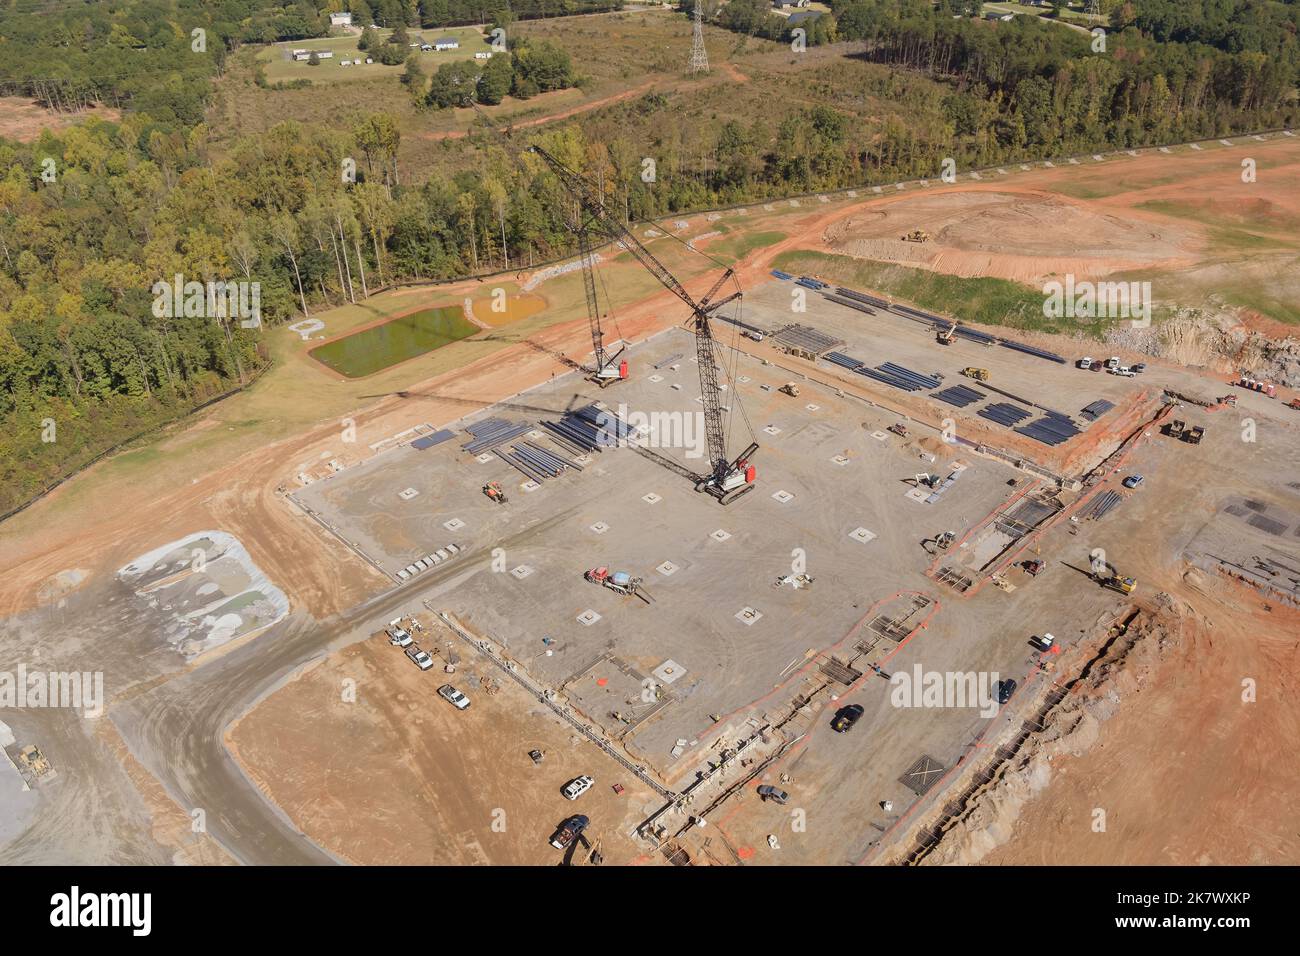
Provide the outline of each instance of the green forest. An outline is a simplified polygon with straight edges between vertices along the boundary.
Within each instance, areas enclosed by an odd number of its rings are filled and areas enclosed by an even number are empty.
[[[243,45],[326,34],[326,7],[313,2],[120,0],[91,5],[56,3],[38,17],[34,0],[0,0],[0,87],[63,111],[98,103],[123,111],[120,122],[91,120],[26,143],[0,142],[0,515],[105,449],[255,378],[268,362],[261,331],[228,319],[154,315],[152,286],[178,275],[197,281],[258,282],[263,325],[292,321],[400,281],[430,281],[525,267],[572,251],[562,196],[548,169],[504,150],[498,136],[480,127],[459,144],[473,159],[409,182],[398,175],[401,125],[383,110],[343,127],[284,122],[264,134],[220,142],[204,121],[214,83]],[[942,88],[943,128],[918,128],[895,116],[873,126],[851,121],[832,104],[803,106],[774,124],[763,117],[692,127],[686,137],[656,144],[665,158],[655,184],[639,176],[647,145],[625,130],[668,129],[679,108],[672,94],[653,92],[528,135],[602,184],[613,206],[629,219],[933,173],[936,157],[954,156],[961,167],[1216,136],[1293,123],[1296,108],[1297,6],[1276,2],[1132,0],[1112,10],[1107,52],[1099,55],[1086,34],[1027,17],[995,24],[957,17],[922,0],[836,0],[817,39],[839,42],[840,56],[888,66],[856,95],[892,98],[916,76]],[[411,90],[427,110],[461,105],[469,89],[484,104],[579,82],[563,48],[512,41],[509,53],[478,64],[448,64]],[[515,1],[506,13],[445,0],[420,2],[352,3],[356,23],[395,27],[583,12],[606,5]],[[713,15],[719,27],[760,34],[771,4],[734,0]]]

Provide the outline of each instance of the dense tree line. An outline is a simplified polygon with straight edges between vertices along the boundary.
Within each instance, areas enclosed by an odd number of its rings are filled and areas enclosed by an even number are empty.
[[[423,27],[449,26],[550,18],[623,10],[624,0],[419,0],[410,4],[414,12],[406,22]],[[402,6],[402,0],[386,0],[390,6]],[[356,0],[363,4],[369,0]]]
[[[546,41],[511,40],[507,50],[497,53],[486,61],[454,61],[442,64],[434,73],[426,88],[418,72],[408,72],[408,84],[419,103],[436,108],[463,107],[473,102],[490,105],[500,104],[507,94],[522,100],[538,94],[568,88],[580,83],[570,58],[564,50]],[[411,64],[413,71],[419,67]]]
[[[730,0],[718,11],[717,20],[719,25],[735,32],[764,39],[788,43],[793,41],[795,28],[804,30],[804,42],[809,46],[833,42],[836,38],[836,22],[831,16],[817,16],[800,20],[793,28],[787,17],[773,13],[770,0]],[[694,0],[687,0],[685,7],[690,15],[694,15]]]
[[[1293,0],[1274,2],[1267,0],[1126,0],[1110,13],[1110,25],[1119,31],[1134,25],[1144,34],[1159,42],[1201,43],[1229,53],[1263,53],[1295,69],[1297,62],[1297,36],[1300,32],[1300,5]]]
[[[1243,128],[1282,124],[1295,109],[1296,71],[1290,56],[1223,48],[1198,42],[1162,42],[1131,26],[1108,37],[1105,52],[1095,50],[1090,36],[1026,16],[996,24],[952,16],[920,0],[839,0],[836,10],[840,38],[863,42],[863,55],[870,60],[917,70],[954,84],[949,103],[955,141],[973,161],[994,162],[1030,151],[1135,145],[1219,135]],[[1126,19],[1132,12],[1116,11],[1115,18]]]

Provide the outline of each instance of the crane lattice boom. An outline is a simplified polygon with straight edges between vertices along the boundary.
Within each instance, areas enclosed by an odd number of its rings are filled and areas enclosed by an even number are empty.
[[[695,334],[711,478],[719,482],[735,469],[728,458],[714,343],[709,318],[711,313],[742,296],[740,291],[715,302],[712,297],[734,276],[734,270],[727,268],[703,299],[697,301],[682,284],[627,227],[607,210],[602,193],[596,185],[539,146],[532,146],[528,149],[541,158],[578,202],[590,219],[590,226],[611,240],[620,243],[663,285],[691,309],[693,330]],[[757,446],[752,446],[742,458],[748,458]],[[579,240],[583,241],[585,231],[580,231]]]

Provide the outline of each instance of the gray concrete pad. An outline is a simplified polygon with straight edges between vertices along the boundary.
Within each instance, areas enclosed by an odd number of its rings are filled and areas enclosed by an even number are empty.
[[[463,572],[433,599],[475,630],[501,643],[539,679],[558,686],[606,651],[645,675],[670,658],[686,671],[669,689],[669,702],[625,734],[625,743],[647,763],[671,772],[676,741],[701,737],[716,719],[749,708],[786,680],[793,664],[846,638],[873,604],[903,590],[934,592],[937,586],[923,573],[933,560],[920,543],[943,530],[964,531],[1005,502],[1013,469],[972,455],[931,464],[915,443],[871,437],[894,418],[860,401],[811,385],[796,399],[775,391],[789,375],[749,357],[729,353],[736,379],[724,398],[732,407],[732,455],[744,447],[746,417],[760,441],[757,489],[727,507],[694,490],[689,481],[626,448],[600,452],[583,472],[567,474],[526,495],[518,492],[523,478],[501,463],[482,465],[452,442],[424,451],[394,451],[305,489],[299,496],[329,524],[389,570],[445,540],[444,521],[460,517]],[[601,392],[572,375],[528,394],[527,405],[561,411],[598,398],[629,416],[644,412],[660,437],[692,434],[671,424],[699,414],[697,367],[687,358],[652,382],[644,375]],[[615,696],[593,689],[594,672],[585,673],[566,689],[601,724],[625,703],[628,687]],[[961,480],[934,505],[908,499],[917,471],[950,472],[958,459],[968,465]],[[600,565],[644,578],[650,604],[587,583],[583,572]],[[673,332],[629,353],[641,369],[691,345],[685,333]],[[501,481],[511,501],[498,507],[479,493],[488,479]],[[775,587],[776,579],[803,571],[815,580],[811,588]],[[703,469],[703,461],[678,447],[658,449],[689,467]],[[409,486],[422,492],[408,503],[398,493]],[[589,609],[600,616],[591,624],[578,620]],[[789,704],[779,693],[769,703],[778,709]],[[535,570],[526,576],[509,573],[522,565]],[[508,407],[486,412],[508,418]]]

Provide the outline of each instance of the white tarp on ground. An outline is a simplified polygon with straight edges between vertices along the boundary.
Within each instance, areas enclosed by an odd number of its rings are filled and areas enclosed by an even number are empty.
[[[236,537],[220,531],[202,531],[162,546],[132,561],[117,572],[118,579],[133,588],[138,599],[165,616],[160,620],[162,638],[188,659],[250,633],[265,629],[287,616],[290,609],[286,595],[265,576]]]

